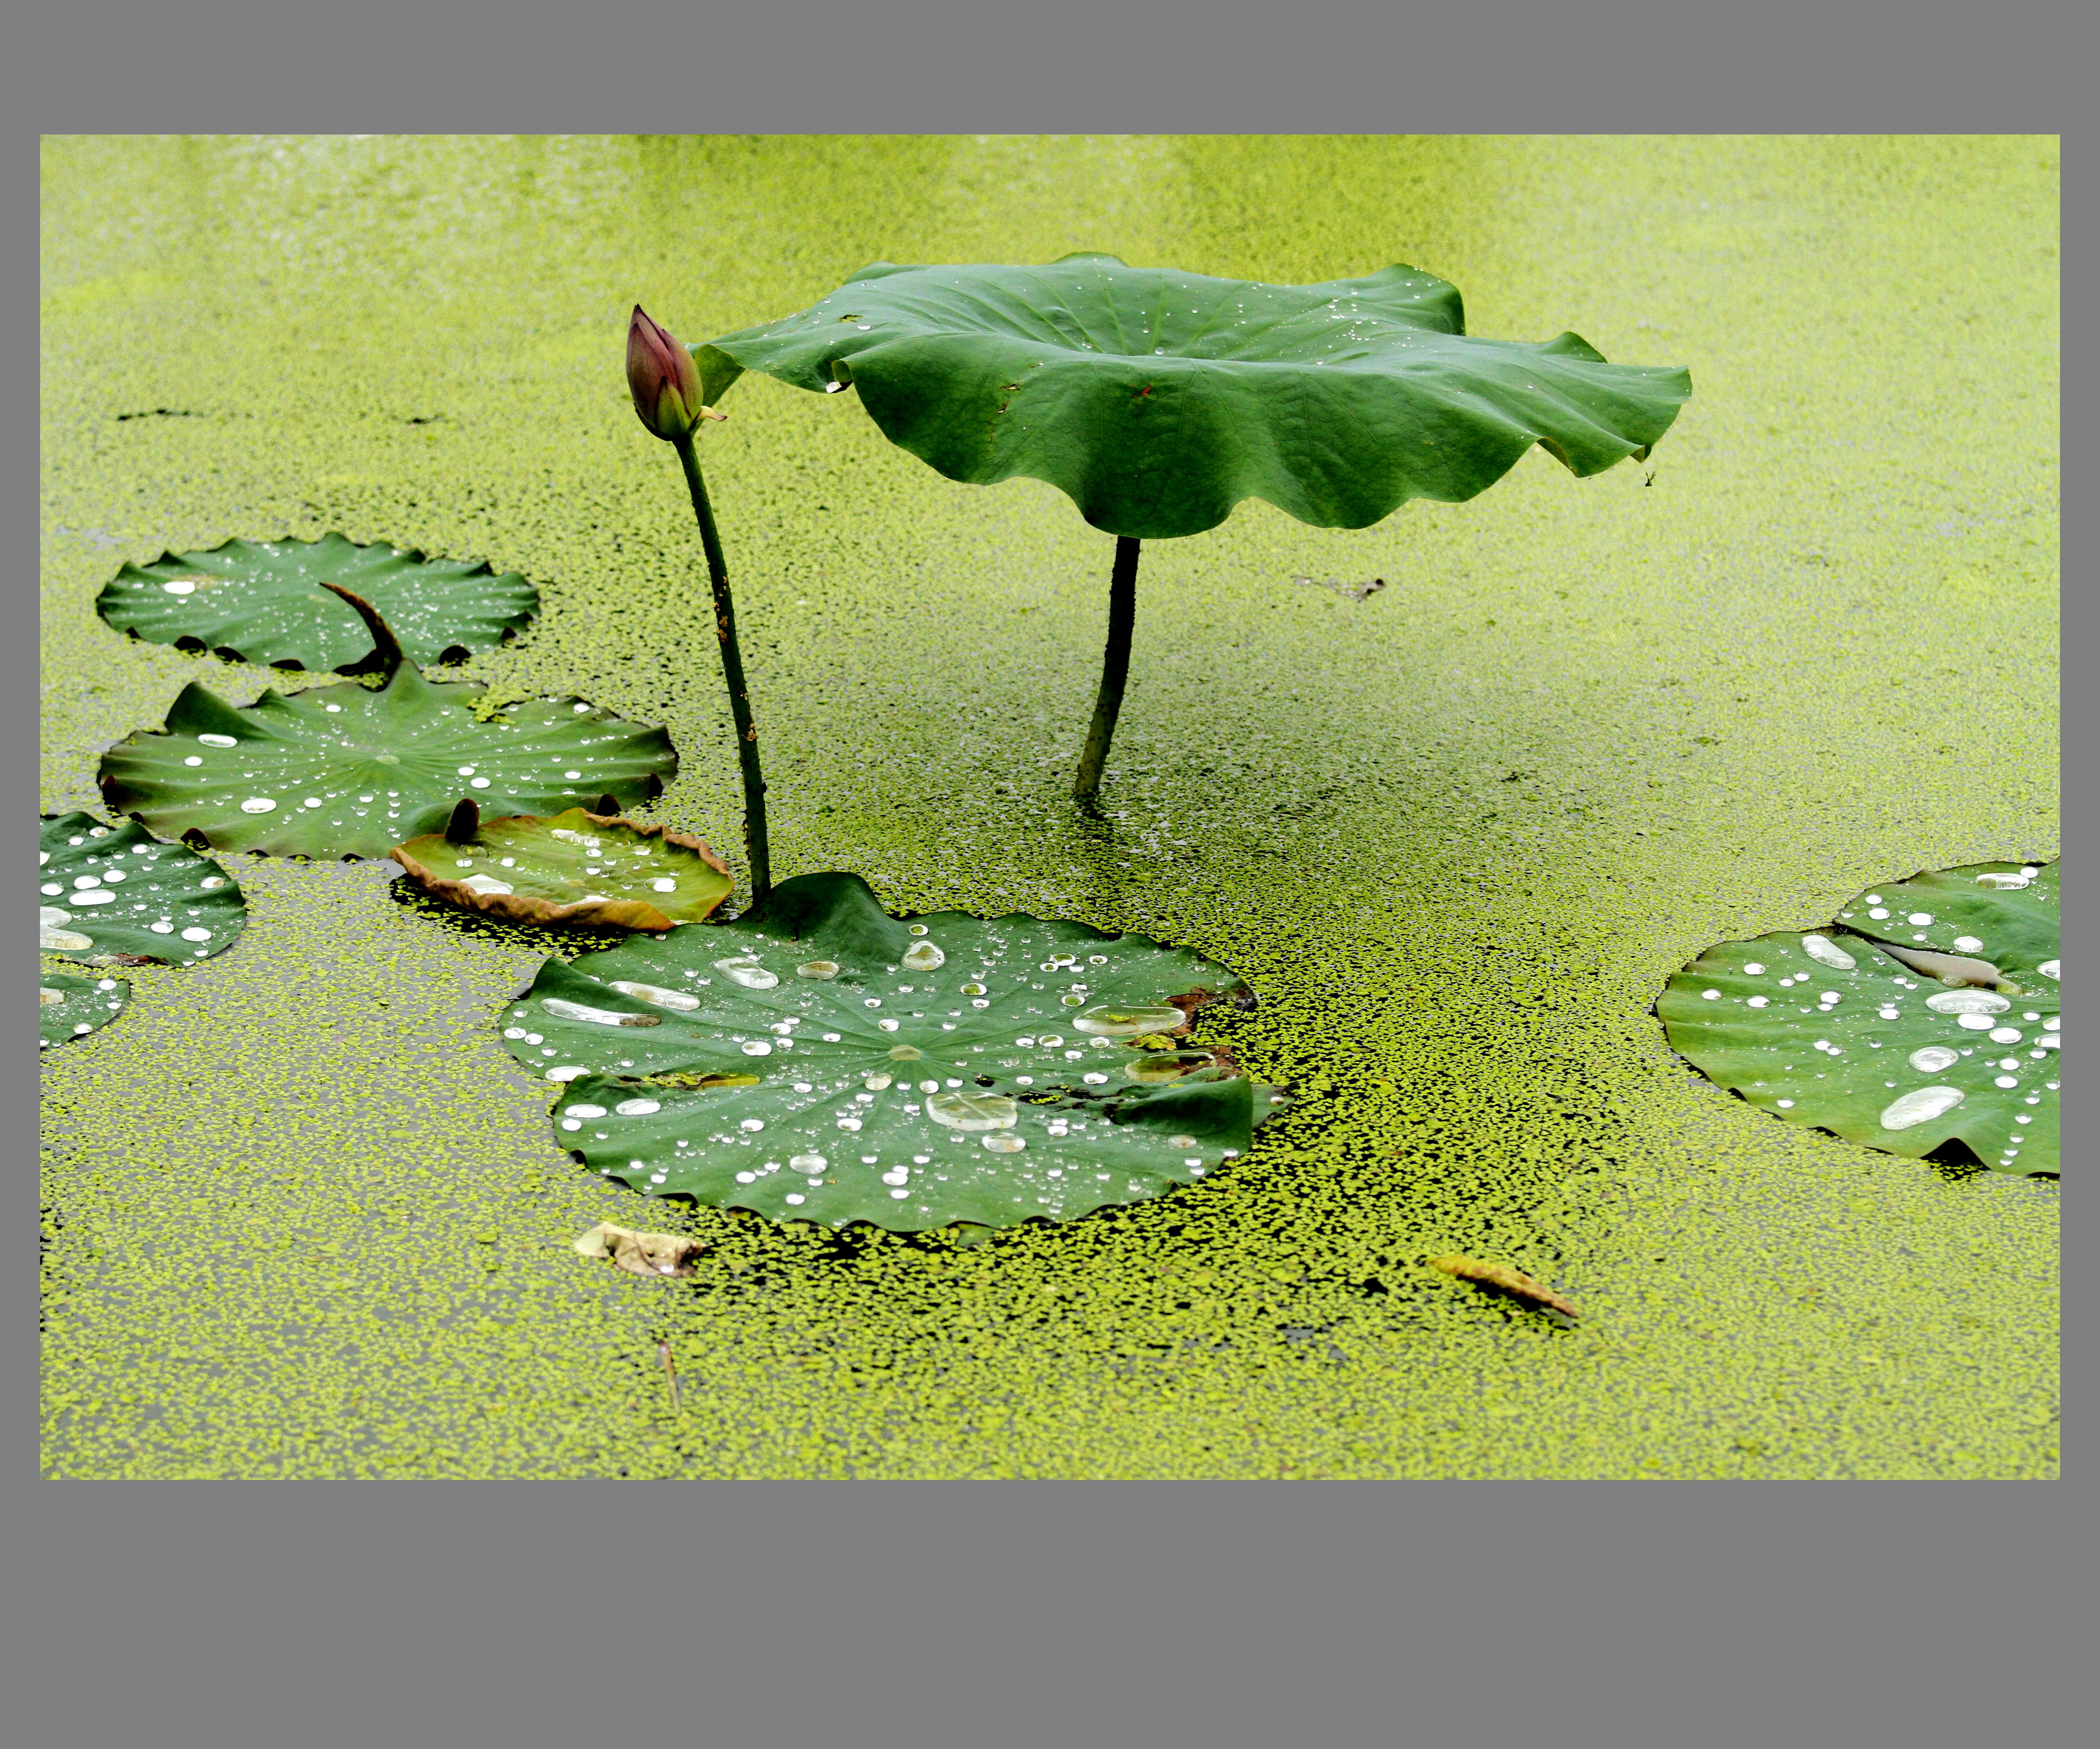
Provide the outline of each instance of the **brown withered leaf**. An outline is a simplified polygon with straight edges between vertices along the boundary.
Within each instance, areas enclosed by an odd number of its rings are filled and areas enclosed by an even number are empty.
[[[1510,1266],[1454,1254],[1428,1258],[1428,1266],[1451,1275],[1502,1291],[1515,1297],[1546,1306],[1572,1318],[1580,1316],[1575,1306],[1550,1288]]]
[[[1245,985],[1236,985],[1221,991],[1198,986],[1182,993],[1167,997],[1164,1002],[1180,1011],[1184,1017],[1182,1024],[1185,1026],[1199,1009],[1220,1002],[1228,1002],[1243,1011],[1254,1009],[1257,1003],[1253,990]]]
[[[483,821],[470,798],[461,801],[444,831],[425,835],[394,848],[390,855],[414,884],[444,902],[512,922],[605,927],[661,933],[681,922],[701,921],[728,897],[731,884],[727,866],[704,842],[655,823],[628,819],[607,797],[603,813],[574,808],[549,817],[518,816]],[[679,898],[656,896],[668,876],[684,890]],[[500,860],[507,850],[516,866],[506,868]],[[609,884],[611,893],[592,890]]]
[[[600,1223],[575,1240],[573,1248],[580,1256],[609,1260],[624,1270],[642,1275],[689,1277],[693,1274],[693,1262],[706,1248],[704,1244],[686,1236],[633,1231],[608,1222]]]

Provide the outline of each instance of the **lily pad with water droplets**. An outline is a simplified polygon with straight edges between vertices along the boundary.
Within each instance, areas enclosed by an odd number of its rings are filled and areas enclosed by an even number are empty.
[[[1070,496],[1088,522],[1116,535],[1148,538],[1194,535],[1222,522],[1242,499],[1259,496],[1308,524],[1354,528],[1376,523],[1410,498],[1462,502],[1489,487],[1535,443],[1582,477],[1645,453],[1668,430],[1692,389],[1684,369],[1612,364],[1573,333],[1538,344],[1467,336],[1459,293],[1441,279],[1401,265],[1334,282],[1286,286],[1129,265],[1092,253],[1043,266],[868,266],[810,309],[723,337],[695,351],[707,369],[754,368],[813,391],[851,384],[885,436],[954,480],[986,484],[1021,475],[1044,480]]]
[[[360,545],[333,532],[315,541],[228,541],[205,553],[168,553],[146,566],[127,565],[101,591],[97,609],[109,624],[151,642],[226,651],[255,664],[349,672],[374,662],[374,639],[360,616],[323,584],[347,589],[371,603],[393,630],[409,659],[421,664],[464,659],[524,630],[537,612],[538,591],[523,575],[494,573],[488,564],[438,558],[383,544]]]
[[[432,682],[404,662],[382,689],[338,684],[288,695],[267,689],[253,706],[236,708],[193,683],[176,698],[162,730],[138,733],[112,748],[101,762],[100,784],[110,805],[171,836],[195,832],[218,848],[321,857],[384,857],[396,844],[443,828],[463,799],[492,813],[549,815],[610,795],[622,807],[654,797],[677,768],[677,756],[664,729],[631,723],[575,698],[539,698],[508,707],[483,718],[475,710],[485,689],[469,682]]]
[[[40,975],[40,1051],[95,1031],[120,1015],[128,1001],[128,986],[121,980],[108,978],[92,980],[48,970]]]
[[[127,960],[188,963],[209,958],[230,945],[245,924],[246,907],[242,889],[220,864],[182,844],[159,842],[135,822],[110,826],[82,812],[43,817],[40,830],[41,947],[46,952],[91,963]]]
[[[1710,1078],[1774,1115],[1896,1154],[1921,1158],[1957,1140],[1994,1170],[2023,1175],[2059,1171],[2060,1024],[2058,865],[1988,863],[1930,873],[1880,886],[1842,908],[1831,928],[1719,944],[1673,978],[1657,1007],[1672,1045]],[[1946,982],[1899,959],[1851,927],[1900,932],[1899,949],[1986,963],[1998,976],[1988,985],[1957,975]]]
[[[517,922],[603,927],[658,932],[704,919],[729,896],[732,885],[726,866],[704,842],[654,824],[643,824],[576,808],[546,819],[528,817],[480,821],[472,836],[458,843],[444,833],[430,834],[394,848],[390,854],[417,885],[448,902]]]
[[[896,1231],[1069,1219],[1107,1205],[1135,1202],[1201,1178],[1243,1152],[1277,1096],[1222,1061],[1160,1085],[1129,1073],[1148,1053],[1132,1042],[1171,1033],[1188,1050],[1186,1023],[1170,998],[1236,981],[1198,954],[1072,923],[944,912],[902,921],[887,915],[858,876],[820,874],[785,882],[763,907],[729,925],[685,927],[568,961],[550,959],[504,1018],[505,1038],[518,1059],[567,1089],[554,1113],[559,1139],[597,1170],[642,1191],[836,1226],[861,1221]],[[743,1083],[694,1087],[704,1076]]]

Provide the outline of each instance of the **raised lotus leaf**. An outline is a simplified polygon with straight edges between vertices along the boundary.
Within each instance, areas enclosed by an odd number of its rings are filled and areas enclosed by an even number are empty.
[[[2060,1011],[2058,865],[1986,863],[1930,873],[1879,886],[1844,907],[1829,928],[1718,944],[1671,979],[1657,1007],[1672,1044],[1712,1080],[1775,1115],[1896,1154],[1922,1158],[1957,1140],[1982,1163],[2008,1174],[2055,1174],[2059,1170]]]
[[[532,699],[483,716],[475,708],[485,689],[470,682],[433,682],[403,662],[381,689],[337,683],[289,695],[266,689],[253,706],[236,708],[193,682],[178,696],[161,730],[137,733],[110,750],[101,762],[100,784],[110,806],[172,836],[195,832],[218,848],[321,857],[385,857],[396,844],[443,828],[463,800],[493,812],[547,816],[610,795],[619,808],[653,798],[677,768],[677,756],[664,729],[634,724],[571,697]]]
[[[453,823],[443,832],[421,836],[394,848],[390,854],[417,885],[447,902],[518,922],[611,927],[656,932],[705,918],[729,896],[732,884],[726,866],[703,841],[666,829],[575,808],[547,819],[527,816]]]
[[[40,974],[40,1051],[95,1031],[121,1013],[128,1000],[129,989],[121,980],[108,978],[93,980],[47,970]]]
[[[858,877],[831,873],[784,882],[765,905],[727,925],[682,927],[568,961],[550,958],[505,1017],[505,1038],[516,1057],[566,1090],[554,1114],[562,1141],[597,1170],[642,1191],[836,1226],[858,1221],[898,1231],[1071,1218],[1195,1180],[1246,1150],[1255,1124],[1281,1096],[1248,1079],[1222,1051],[1163,1081],[1145,1074],[1158,1042],[1189,1057],[1187,1014],[1235,980],[1193,952],[1066,922],[940,912],[902,922],[886,914]]]
[[[245,925],[247,906],[239,884],[221,865],[181,844],[161,842],[134,822],[109,826],[82,812],[43,817],[40,833],[42,950],[93,963],[145,961],[185,963],[207,958],[229,946]]]
[[[1488,488],[1535,443],[1585,477],[1645,452],[1666,432],[1692,387],[1683,368],[1613,365],[1573,333],[1538,344],[1467,337],[1458,290],[1408,266],[1309,285],[1279,285],[1128,266],[1112,256],[1083,253],[1047,266],[868,266],[811,308],[694,349],[717,394],[744,368],[816,391],[853,386],[885,436],[955,480],[988,484],[1019,475],[1043,479],[1069,494],[1089,523],[1123,537],[1193,535],[1215,526],[1251,496],[1315,526],[1365,527],[1413,497],[1461,502]]]
[[[206,553],[168,553],[143,567],[128,564],[101,591],[97,608],[108,623],[148,641],[226,652],[256,664],[348,672],[373,663],[379,653],[364,619],[326,584],[350,591],[369,602],[386,619],[410,659],[421,664],[464,659],[524,630],[537,613],[538,592],[523,575],[494,573],[488,563],[435,558],[384,544],[360,545],[333,532],[313,541],[227,541]]]

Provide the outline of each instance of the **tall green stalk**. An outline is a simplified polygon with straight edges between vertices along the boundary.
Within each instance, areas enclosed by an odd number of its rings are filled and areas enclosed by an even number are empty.
[[[1088,737],[1080,760],[1074,787],[1074,797],[1084,804],[1094,801],[1117,724],[1127,679],[1131,643],[1134,625],[1140,540],[1136,537],[1118,536],[1110,584],[1109,623],[1101,684]]]
[[[714,601],[717,632],[724,676],[729,693],[743,791],[745,844],[751,870],[752,907],[762,902],[770,892],[770,852],[765,807],[765,785],[761,770],[757,738],[735,627],[734,607],[725,558],[690,434],[672,437],[682,468],[702,538]]]

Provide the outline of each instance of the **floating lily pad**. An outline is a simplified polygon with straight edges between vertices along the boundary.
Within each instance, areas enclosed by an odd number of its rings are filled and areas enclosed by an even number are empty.
[[[289,695],[267,689],[252,707],[234,707],[194,683],[176,698],[162,730],[138,733],[110,750],[101,762],[100,784],[110,806],[172,836],[198,832],[209,844],[226,849],[315,856],[384,857],[396,844],[443,828],[462,799],[493,813],[546,816],[609,795],[621,807],[659,795],[678,760],[664,729],[634,724],[573,698],[532,699],[483,717],[475,710],[485,689],[469,682],[432,682],[404,662],[382,689],[337,684]]]
[[[434,558],[383,544],[360,546],[333,532],[315,541],[228,541],[205,553],[168,553],[144,567],[127,564],[102,590],[96,606],[108,624],[151,642],[223,651],[257,664],[346,672],[369,664],[377,654],[373,638],[360,615],[323,584],[346,588],[369,602],[386,619],[411,661],[423,663],[462,660],[524,630],[537,613],[538,591],[520,575],[494,573],[487,563]]]
[[[129,989],[122,981],[108,978],[91,980],[60,972],[46,971],[40,975],[40,1051],[94,1032],[120,1015],[128,1001]]]
[[[1088,522],[1118,536],[1183,536],[1212,528],[1251,496],[1317,526],[1365,527],[1413,497],[1462,502],[1493,485],[1535,443],[1582,477],[1646,452],[1667,430],[1692,389],[1684,369],[1612,364],[1573,333],[1538,344],[1467,337],[1459,292],[1436,276],[1403,266],[1332,283],[1280,285],[1129,266],[1109,255],[1087,253],[1046,266],[869,266],[812,307],[694,349],[713,394],[750,368],[813,391],[853,386],[885,436],[954,480],[986,484],[1021,475],[1044,480],[1070,496]]]
[[[43,817],[40,834],[42,950],[93,963],[132,960],[184,963],[207,958],[229,946],[245,925],[247,906],[240,886],[221,865],[181,844],[161,843],[133,822],[111,826],[82,812]]]
[[[424,835],[395,848],[390,853],[418,886],[449,903],[519,922],[615,927],[655,932],[703,919],[729,896],[732,885],[726,866],[703,841],[651,825],[575,809],[545,819],[528,816],[479,821],[462,840],[444,832]]]
[[[642,1191],[838,1226],[859,1221],[898,1231],[1071,1218],[1105,1205],[1135,1202],[1201,1178],[1247,1149],[1254,1127],[1282,1096],[1255,1084],[1220,1052],[1208,1068],[1189,1063],[1167,1084],[1145,1078],[1140,1038],[1189,1051],[1185,1011],[1237,980],[1195,953],[1071,923],[942,912],[903,922],[888,916],[857,875],[806,875],[783,883],[761,909],[728,925],[685,927],[567,962],[551,958],[504,1020],[510,1050],[549,1080],[569,1084],[554,1115],[561,1140],[596,1170]]]
[[[1930,873],[1878,887],[1846,906],[1829,930],[1778,933],[1717,945],[1673,978],[1657,1007],[1672,1044],[1710,1078],[1772,1114],[1897,1154],[1921,1158],[1956,1140],[1996,1170],[2025,1175],[2059,1170],[2060,983],[2058,865],[1989,863]],[[1882,945],[1853,929],[1886,932]]]

